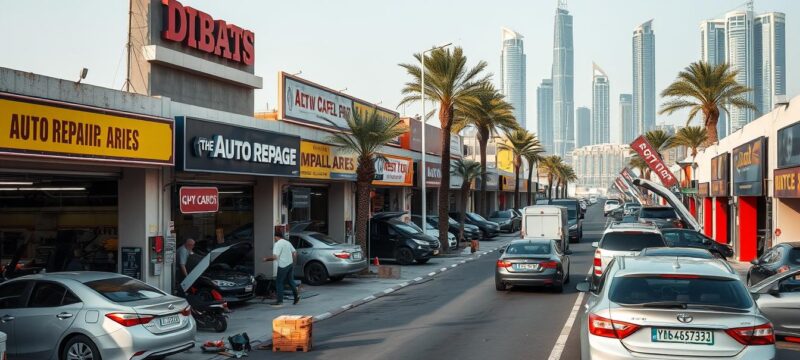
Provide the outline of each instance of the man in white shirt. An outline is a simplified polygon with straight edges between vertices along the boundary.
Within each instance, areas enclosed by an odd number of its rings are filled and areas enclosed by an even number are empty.
[[[295,305],[299,302],[299,297],[297,287],[294,281],[293,266],[297,256],[296,251],[290,242],[283,238],[282,231],[276,230],[274,235],[273,256],[264,257],[263,261],[275,261],[277,265],[276,285],[276,302],[271,305],[276,306],[282,306],[283,302],[283,295],[284,289],[287,283],[292,291]]]

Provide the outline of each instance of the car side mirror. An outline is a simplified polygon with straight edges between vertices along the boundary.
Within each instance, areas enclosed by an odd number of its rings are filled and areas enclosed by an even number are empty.
[[[505,247],[501,247],[499,250],[499,251],[501,254],[505,252]]]
[[[599,245],[598,242],[592,242],[591,246],[594,248],[598,248]]]
[[[582,292],[589,292],[594,290],[594,287],[588,282],[585,281],[583,282],[578,283],[576,287],[577,291]]]

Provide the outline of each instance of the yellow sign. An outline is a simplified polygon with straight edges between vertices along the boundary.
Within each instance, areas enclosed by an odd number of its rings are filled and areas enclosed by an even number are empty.
[[[300,152],[301,156],[300,174],[301,178],[320,179],[331,179],[356,180],[356,161],[355,157],[343,154],[334,147],[328,145],[316,143],[308,141],[301,141]]]
[[[500,146],[500,141],[498,141],[496,153],[497,163],[497,168],[510,173],[514,173],[514,162],[513,155],[512,151],[506,148]],[[506,140],[501,140],[506,146],[510,146],[510,143]]]
[[[98,108],[82,107],[59,103],[51,106],[47,101],[31,100],[18,101],[13,97],[0,94],[0,153],[9,153],[48,157],[101,159],[107,161],[152,164],[173,165],[174,143],[173,122],[167,119],[118,113]]]

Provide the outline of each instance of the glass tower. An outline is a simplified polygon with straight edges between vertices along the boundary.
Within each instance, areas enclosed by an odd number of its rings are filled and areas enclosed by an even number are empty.
[[[551,79],[543,79],[537,90],[537,135],[547,154],[554,154],[554,143],[553,138],[554,134],[553,121],[553,83]]]
[[[758,116],[767,113],[778,103],[785,100],[786,90],[786,61],[785,38],[785,13],[771,12],[756,16],[754,20],[754,68],[755,72],[754,85],[754,103],[758,109]]]
[[[656,109],[655,74],[655,38],[652,26],[652,19],[634,28],[632,45],[633,53],[633,83],[632,106],[634,121],[637,125],[638,132],[642,134],[655,128]]]
[[[593,90],[591,134],[591,144],[610,143],[610,87],[607,75],[600,67],[593,63],[593,81],[592,88]]]
[[[591,110],[586,107],[577,107],[575,116],[576,122],[576,148],[578,148],[593,144],[592,141],[592,125]]]
[[[629,144],[639,135],[637,128],[637,124],[633,121],[632,102],[632,94],[620,94],[619,100],[620,122],[622,129],[622,143]]]
[[[506,101],[514,107],[514,115],[521,128],[526,129],[526,56],[524,53],[523,40],[523,36],[510,29],[502,28],[502,39],[500,88],[505,96]]]
[[[738,71],[736,78],[737,82],[750,88],[755,88],[754,47],[753,14],[751,10],[735,10],[727,13],[725,17],[726,27],[725,26],[726,40],[725,46],[726,52],[726,60],[732,71]],[[733,132],[742,127],[754,119],[755,112],[750,109],[742,109],[735,107],[729,107],[730,115],[730,131]],[[755,98],[753,92],[747,92],[743,97],[754,103]]]
[[[566,8],[566,4],[562,1],[556,11],[555,20],[553,56],[552,72],[553,94],[553,130],[554,154],[559,155],[567,161],[567,156],[575,146],[574,135],[574,72],[573,33],[573,19]]]
[[[725,20],[719,19],[711,20],[702,21],[700,25],[701,35],[701,60],[711,65],[717,65],[725,62],[726,57],[725,46]],[[717,125],[718,138],[721,139],[727,136],[727,115],[724,111],[720,109],[720,113]]]

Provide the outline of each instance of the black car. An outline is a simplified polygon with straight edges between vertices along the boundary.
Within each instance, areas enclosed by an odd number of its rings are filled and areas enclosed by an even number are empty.
[[[681,228],[685,227],[677,214],[673,208],[669,206],[644,206],[639,211],[638,221],[642,223],[650,223],[655,225],[660,228]]]
[[[545,199],[537,201],[537,204],[562,206],[567,208],[569,231],[569,238],[571,243],[579,242],[583,235],[582,227],[583,223],[584,213],[581,209],[579,201],[575,199],[566,198],[568,199],[550,199],[552,200]]]
[[[481,239],[487,240],[495,237],[499,235],[500,229],[499,225],[497,223],[487,220],[478,214],[471,212],[465,212],[465,223],[478,227],[481,233]],[[457,221],[461,220],[460,219],[460,212],[449,212],[450,217]]]
[[[752,265],[748,271],[747,278],[747,285],[750,286],[757,284],[763,280],[775,274],[787,271],[796,268],[800,268],[800,242],[789,242],[776,245],[767,251],[759,258],[751,261]]]
[[[496,223],[500,226],[500,231],[511,232],[515,232],[521,228],[521,216],[518,216],[516,212],[510,209],[508,210],[501,210],[495,211],[489,216],[489,220]]]
[[[404,222],[399,218],[407,213],[401,212],[384,212],[373,215],[370,224],[370,242],[371,256],[386,259],[393,259],[402,265],[409,265],[415,261],[421,264],[428,262],[431,257],[438,254],[440,244],[437,239],[426,234],[416,224]]]
[[[704,259],[713,259],[714,255],[706,249],[687,247],[652,247],[643,249],[639,254],[639,256],[655,256],[678,257],[684,257]]]
[[[208,254],[197,252],[191,256],[187,265],[187,270],[192,272],[196,266],[206,266],[201,275],[205,284],[213,284],[213,288],[222,296],[223,300],[229,303],[238,303],[252,299],[255,295],[255,279],[250,269],[244,265],[248,256],[252,257],[252,244],[245,242],[239,242],[227,247],[215,256],[210,258],[207,266],[201,259]]]
[[[476,226],[469,224],[465,222],[464,227],[464,241],[473,240],[478,240],[481,238],[481,234],[480,229]],[[460,223],[448,216],[448,219],[449,232],[453,234],[458,237],[460,233]],[[438,226],[438,216],[433,215],[429,215],[428,220],[434,227]]]
[[[708,237],[694,230],[671,228],[666,228],[661,230],[666,243],[671,247],[687,247],[705,249],[709,251],[713,255],[718,258],[727,259],[733,256],[733,249],[728,245],[719,243]]]

